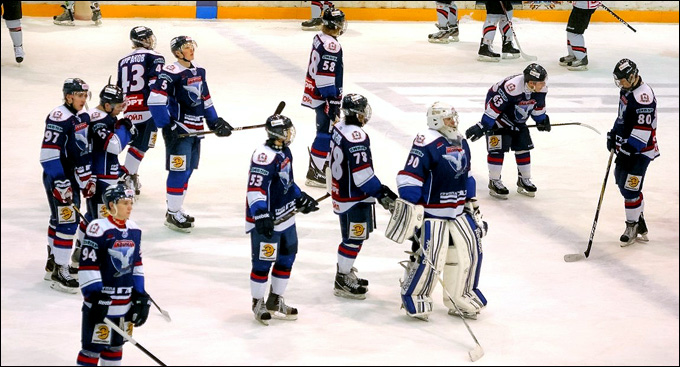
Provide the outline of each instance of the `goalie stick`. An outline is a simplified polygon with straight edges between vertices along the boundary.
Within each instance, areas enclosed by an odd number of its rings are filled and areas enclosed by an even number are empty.
[[[568,254],[564,255],[564,262],[573,262],[588,258],[591,250],[595,231],[599,215],[607,181],[609,174],[612,161],[615,151],[611,150],[607,166],[605,177],[603,182],[599,199],[593,224],[591,229],[590,236],[587,248],[583,254]]]
[[[575,125],[582,126],[584,127],[592,130],[599,134],[601,134],[597,129],[590,125],[584,123],[578,122],[571,122],[567,123],[563,123],[551,124],[551,127],[558,126],[562,126]],[[527,125],[527,127],[532,128],[537,127],[537,125]]]
[[[209,134],[213,134],[215,132],[210,130],[211,131],[204,131],[192,133],[179,134],[178,138],[192,137],[205,135]],[[256,124],[258,125],[253,125],[233,128],[232,131],[238,131],[252,129],[265,127],[266,124]],[[275,110],[274,114],[279,114],[282,112],[286,105],[284,101],[281,101]]]
[[[521,47],[518,41],[512,22],[509,18],[508,14],[502,2],[500,2],[500,4],[503,10],[504,14],[512,32],[515,42],[518,48],[523,59],[527,60],[528,61],[535,61],[537,60],[537,56],[529,55],[524,52]]]
[[[104,322],[115,331],[125,339],[134,345],[160,365],[163,366],[168,366],[150,352],[129,335],[112,322],[110,319],[105,317]]]

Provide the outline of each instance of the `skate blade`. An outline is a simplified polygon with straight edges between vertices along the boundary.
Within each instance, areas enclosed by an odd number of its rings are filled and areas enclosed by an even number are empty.
[[[635,238],[633,238],[626,242],[621,242],[620,247],[627,247],[633,245],[635,243],[637,239]]]
[[[516,59],[520,57],[520,55],[518,54],[507,53],[503,53],[502,56],[503,59]]]
[[[94,20],[94,25],[96,26],[100,26],[102,23],[102,21],[100,20],[96,20],[95,22]]]
[[[334,295],[338,297],[346,298],[351,299],[363,300],[367,297],[366,296],[365,294],[353,294],[343,290],[335,289],[334,290]]]
[[[560,66],[562,66],[566,67],[568,64],[568,62],[558,62]]]
[[[508,195],[499,194],[491,190],[489,192],[490,196],[494,197],[499,199],[506,200],[508,199]]]
[[[54,280],[50,286],[50,287],[55,290],[65,293],[70,294],[74,294],[78,293],[79,289],[80,288],[72,288],[63,286],[61,283],[55,281]]]
[[[305,31],[316,31],[321,29],[321,27],[320,26],[316,26],[310,27],[301,26],[301,29]]]
[[[167,222],[165,222],[164,225],[169,228],[175,231],[185,233],[190,233],[192,227],[188,228],[181,228]]]
[[[459,42],[459,37],[457,36],[450,36],[450,38],[449,42]]]
[[[479,61],[488,62],[500,62],[500,57],[496,58],[497,57],[492,57],[479,55],[478,56],[477,60]]]
[[[292,321],[297,320],[298,316],[299,315],[287,315],[283,313],[276,311],[270,311],[270,315],[271,315],[273,319],[282,320]]]
[[[640,234],[638,238],[637,236],[637,241],[646,242],[650,241],[649,240],[647,236],[648,235],[644,235]]]
[[[477,320],[477,314],[468,313],[464,313],[463,312],[462,317],[466,319]],[[461,317],[461,315],[454,310],[449,310],[447,314],[455,317]]]
[[[517,192],[520,194],[530,197],[535,197],[535,192],[530,192],[526,190],[521,188],[517,188]]]
[[[581,66],[567,66],[567,69],[571,71],[587,71],[588,69],[587,65],[583,65]]]
[[[55,21],[53,22],[55,25],[66,26],[75,26],[75,23],[73,22],[69,22]]]
[[[428,38],[428,40],[430,43],[441,44],[448,44],[449,42],[449,40],[447,39],[442,39]]]
[[[313,187],[324,188],[326,187],[326,183],[321,183],[317,181],[309,179],[307,179],[305,183],[306,186]]]
[[[257,321],[263,325],[268,326],[269,326],[269,319],[258,319],[256,318]]]
[[[406,314],[409,316],[415,319],[427,322],[429,322],[429,315],[426,314],[422,315],[416,315]]]
[[[52,271],[46,271],[46,272],[43,279],[47,281],[51,281],[52,279],[51,280]]]

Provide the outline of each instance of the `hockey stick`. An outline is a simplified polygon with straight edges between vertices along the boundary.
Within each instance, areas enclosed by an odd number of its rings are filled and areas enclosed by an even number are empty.
[[[551,126],[558,126],[577,125],[582,126],[592,130],[599,134],[601,134],[597,129],[590,125],[584,123],[578,122],[572,122],[568,123],[563,123],[551,124]],[[527,125],[527,127],[532,128],[537,127],[537,125]]]
[[[192,137],[205,135],[209,134],[213,134],[215,132],[210,130],[211,131],[205,131],[197,132],[193,133],[179,134],[178,138]],[[238,131],[252,129],[265,127],[267,124],[256,124],[258,125],[253,125],[241,127],[236,127],[231,130],[233,131]],[[281,101],[275,110],[274,114],[280,114],[285,107],[285,102]]]
[[[510,20],[507,12],[502,2],[500,2],[500,4],[503,10],[504,14],[512,32],[515,42],[516,43],[522,57],[524,59],[528,61],[535,61],[537,60],[537,56],[529,55],[524,52],[521,47],[519,43],[511,21]]]
[[[170,322],[172,321],[170,316],[168,312],[160,308],[158,304],[157,304],[150,295],[149,298],[161,314],[164,319],[168,322]]]
[[[474,362],[480,359],[484,355],[484,351],[478,341],[476,337],[469,326],[462,312],[458,307],[454,301],[453,298],[448,291],[445,286],[441,276],[441,272],[433,265],[430,259],[425,256],[425,259],[427,263],[437,275],[437,279],[442,287],[443,291],[449,299],[453,305],[456,310],[458,315],[462,320],[469,333],[475,342],[476,346],[468,352],[471,361]]]
[[[610,153],[605,176],[602,186],[594,220],[593,223],[587,248],[583,254],[568,254],[564,255],[564,262],[573,262],[588,258],[590,253],[593,241],[595,231],[599,215],[607,181],[609,175],[610,169],[614,154],[615,150],[612,149]]]
[[[282,217],[277,219],[274,223],[276,225],[280,224],[284,222],[292,217],[298,213],[300,212],[297,209],[287,214]],[[327,193],[322,196],[316,199],[314,199],[318,202],[322,201],[331,196],[331,193]]]
[[[600,6],[608,12],[623,24],[625,25],[634,32],[636,32],[636,29],[635,29],[629,24],[610,9],[606,6],[604,4],[600,3]]]
[[[150,352],[140,344],[124,331],[116,325],[108,318],[104,318],[104,322],[115,331],[125,339],[137,347],[148,356],[160,365],[163,366],[168,366]]]

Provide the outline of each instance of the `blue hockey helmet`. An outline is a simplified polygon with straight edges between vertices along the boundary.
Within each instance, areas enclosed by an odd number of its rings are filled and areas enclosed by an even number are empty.
[[[267,118],[265,125],[265,130],[268,135],[267,145],[274,149],[279,150],[290,145],[294,139],[296,134],[296,131],[290,118],[279,114],[275,114]]]
[[[115,205],[119,200],[124,199],[134,199],[134,190],[129,188],[122,184],[115,184],[117,185],[112,185],[106,188],[105,192],[102,195],[102,199],[108,210],[109,204],[112,203]]]
[[[328,29],[334,31],[338,31],[337,36],[342,35],[345,31],[347,27],[347,23],[345,19],[345,15],[343,11],[334,7],[330,7],[325,9],[322,16],[323,26]]]
[[[90,97],[89,86],[86,82],[79,78],[69,78],[64,81],[63,86],[63,94],[65,98],[67,95],[79,92],[85,92]]]
[[[132,28],[130,32],[130,39],[132,42],[134,47],[142,47],[151,50],[155,48],[156,44],[156,38],[151,29],[147,27],[143,26],[137,26]]]
[[[176,51],[182,52],[181,51],[184,46],[184,45],[189,44],[193,46],[194,48],[197,47],[197,44],[191,37],[187,36],[177,36],[171,40],[170,47],[171,45],[171,50],[173,54],[174,55]]]
[[[364,126],[370,119],[372,115],[372,109],[367,100],[367,98],[359,94],[350,93],[350,94],[345,95],[342,101],[342,111],[345,116],[345,122],[351,125]]]

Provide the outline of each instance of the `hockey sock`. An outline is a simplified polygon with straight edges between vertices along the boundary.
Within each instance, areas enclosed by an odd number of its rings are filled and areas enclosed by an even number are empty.
[[[66,9],[71,11],[73,14],[74,10],[74,7],[75,1],[64,1],[64,5]]]
[[[641,192],[637,197],[630,199],[625,199],[624,201],[626,220],[632,222],[637,222],[640,216],[643,211],[644,205],[644,200]]]
[[[489,178],[493,180],[500,180],[504,156],[503,152],[500,153],[489,153],[487,157],[488,168],[489,170]]]
[[[167,206],[168,211],[172,212],[176,212],[182,209],[185,195],[184,190],[180,189],[182,193],[178,195],[176,194],[172,194],[169,192],[166,194]],[[170,190],[170,188],[167,189]]]
[[[100,353],[100,366],[120,366],[122,362],[122,349],[117,348],[114,350],[105,350]]]
[[[574,56],[574,53],[571,46],[571,43],[568,38],[567,41],[567,43],[568,55],[573,56]]]
[[[311,17],[312,19],[316,18],[320,18],[322,13],[323,3],[320,1],[311,1]]]
[[[133,147],[130,147],[127,153],[125,163],[125,168],[129,174],[135,174],[138,172],[139,166],[144,157],[145,153]]]
[[[436,7],[438,23],[439,28],[442,28],[447,27],[449,17],[448,4],[440,3],[441,2],[436,2]]]
[[[531,168],[530,151],[519,151],[515,153],[515,157],[517,165],[519,176],[527,179],[531,178]]]
[[[511,40],[512,38],[512,32],[509,21],[503,16],[502,15],[499,21],[499,28],[500,26],[502,33],[503,31],[503,38],[507,40]],[[508,19],[512,20],[512,15],[513,11],[511,10],[507,12],[508,14]]]
[[[454,26],[458,24],[457,11],[457,5],[453,1],[449,7],[448,18],[448,24],[453,25],[455,25]]]
[[[251,294],[252,298],[259,299],[264,298],[266,290],[268,277],[268,271],[264,272],[265,271],[258,271],[252,270],[250,276],[250,280]]]
[[[494,14],[487,14],[485,22],[483,26],[483,42],[486,44],[491,45],[494,39],[496,31],[496,24],[505,16]]]
[[[342,274],[348,274],[353,266],[354,262],[360,251],[362,246],[361,244],[341,243],[338,248],[338,257],[337,255],[338,263],[338,272]]]
[[[272,278],[271,285],[273,293],[279,295],[283,295],[286,289],[290,276],[291,269],[285,269],[275,264],[272,273]]]
[[[578,34],[569,32],[567,32],[567,37],[574,55],[578,60],[582,59],[586,56],[587,50],[586,50],[584,37],[582,34]]]
[[[14,47],[18,47],[22,46],[23,39],[22,35],[21,20],[19,19],[17,20],[6,20],[6,26],[8,27],[9,31]]]

